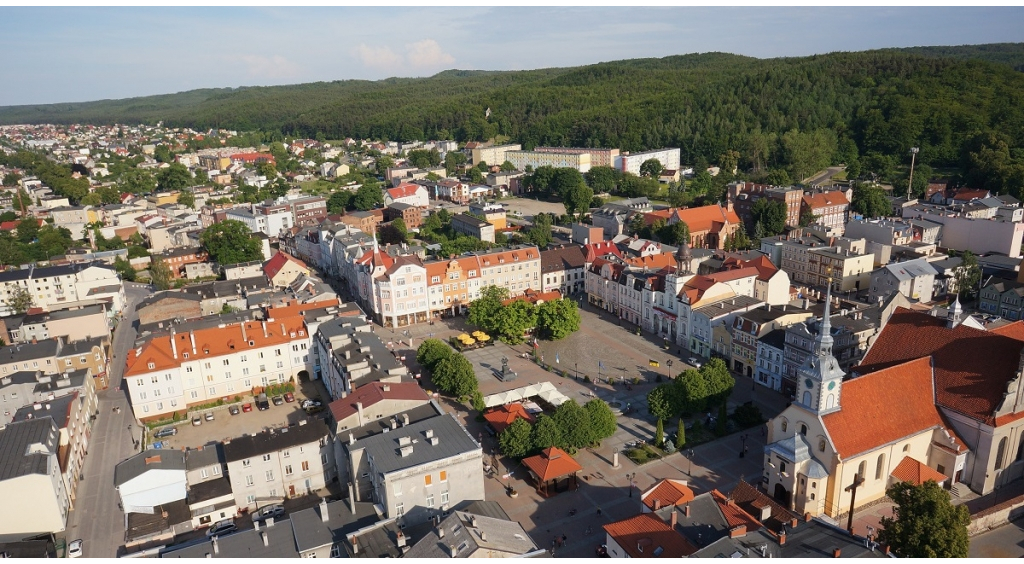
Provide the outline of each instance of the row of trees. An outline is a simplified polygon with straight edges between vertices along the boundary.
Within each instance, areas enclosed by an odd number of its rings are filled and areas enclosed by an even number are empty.
[[[527,332],[536,327],[539,336],[554,340],[562,339],[578,330],[580,325],[580,317],[578,306],[574,300],[565,298],[544,302],[538,306],[524,300],[517,300],[505,303],[509,298],[509,291],[505,288],[497,286],[488,286],[481,290],[481,296],[470,305],[469,322],[505,342],[512,344],[522,343]]]
[[[521,418],[516,420],[499,435],[498,442],[502,453],[511,458],[520,459],[537,453],[552,446],[564,449],[571,453],[581,448],[592,446],[613,435],[617,427],[615,415],[603,400],[594,398],[581,407],[572,398],[558,406],[552,416],[541,414],[533,425]]]
[[[443,341],[436,339],[425,339],[417,349],[417,362],[424,368],[430,372],[433,384],[441,391],[449,395],[461,398],[470,396],[477,392],[478,384],[472,365],[465,357],[454,350]]]
[[[659,385],[649,392],[647,397],[649,411],[660,421],[667,420],[674,416],[697,413],[709,408],[723,406],[735,385],[735,379],[730,373],[724,359],[712,358],[699,369],[687,370],[678,375],[671,383]]]

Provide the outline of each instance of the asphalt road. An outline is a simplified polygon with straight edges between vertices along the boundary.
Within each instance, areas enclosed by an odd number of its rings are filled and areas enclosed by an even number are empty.
[[[804,184],[809,185],[813,185],[828,184],[831,177],[837,174],[841,171],[845,169],[845,166],[828,167],[826,170],[815,175],[805,180]]]
[[[113,558],[123,552],[125,525],[123,512],[118,508],[119,499],[114,486],[114,466],[135,452],[133,442],[140,439],[140,426],[133,416],[125,393],[121,388],[125,358],[136,337],[135,324],[137,320],[135,304],[151,293],[150,287],[126,282],[125,290],[126,302],[125,316],[115,330],[112,341],[113,357],[110,370],[109,388],[98,392],[99,413],[93,427],[84,467],[84,478],[78,486],[78,497],[69,518],[65,537],[68,542],[77,539],[84,539],[83,556]],[[120,413],[113,412],[115,407],[121,407]]]
[[[1015,558],[1024,557],[1024,521],[1019,520],[971,538],[969,552],[969,558]]]

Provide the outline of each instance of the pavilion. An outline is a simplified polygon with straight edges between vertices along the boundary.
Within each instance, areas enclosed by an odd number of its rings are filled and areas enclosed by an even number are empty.
[[[496,434],[500,434],[517,419],[521,418],[532,424],[535,421],[533,415],[528,412],[522,403],[517,402],[492,408],[485,412],[483,416]]]
[[[582,467],[566,452],[556,447],[548,447],[541,454],[524,459],[523,463],[529,470],[536,483],[537,492],[545,497],[554,495],[569,488],[578,486],[577,472],[582,471]],[[565,478],[564,486],[560,488],[560,481]]]

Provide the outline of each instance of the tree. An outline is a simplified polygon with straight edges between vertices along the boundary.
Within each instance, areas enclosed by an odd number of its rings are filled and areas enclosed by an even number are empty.
[[[723,405],[735,386],[735,379],[730,373],[724,360],[720,358],[712,358],[701,367],[699,371],[705,382],[707,398],[712,405],[720,403]]]
[[[581,319],[577,304],[574,300],[567,298],[562,298],[545,302],[537,307],[537,329],[544,336],[552,340],[559,340],[579,330]]]
[[[702,411],[705,407],[707,403],[708,389],[704,378],[699,371],[690,369],[683,372],[674,380],[673,386],[677,393],[678,406],[680,411],[691,413]]]
[[[459,151],[450,151],[446,153],[445,162],[446,171],[449,176],[455,173],[460,166],[466,163],[467,159],[466,155]]]
[[[501,340],[509,344],[518,344],[523,342],[525,333],[530,329],[537,326],[537,313],[535,304],[525,300],[516,300],[502,307],[497,317],[497,326],[492,328],[490,332],[497,335]]]
[[[367,179],[359,188],[356,193],[354,199],[354,204],[356,208],[362,211],[367,211],[375,208],[379,204],[383,204],[383,195],[379,184],[376,180]]]
[[[432,382],[442,391],[452,396],[461,397],[470,395],[477,390],[478,384],[472,365],[465,357],[455,352],[450,356],[439,361],[435,366],[432,376]]]
[[[621,172],[609,166],[599,166],[590,168],[584,175],[585,180],[595,193],[613,193],[617,188],[618,182],[621,176]]]
[[[202,233],[199,239],[213,260],[222,265],[228,265],[260,260],[264,259],[262,245],[259,239],[252,237],[248,227],[242,222],[235,220],[225,220],[213,224]]]
[[[553,414],[553,418],[562,432],[562,439],[565,446],[574,449],[583,448],[592,444],[597,441],[596,433],[589,425],[588,414],[572,398],[558,406]]]
[[[595,442],[613,436],[617,429],[616,416],[606,402],[598,398],[596,398],[587,402],[582,408],[587,412],[589,425],[594,435]]]
[[[649,177],[656,178],[660,177],[663,167],[662,163],[657,159],[652,158],[644,161],[640,167],[640,175],[644,177]]]
[[[420,231],[422,234],[429,233],[436,233],[443,229],[444,226],[439,218],[438,214],[434,213],[435,214],[430,214],[420,227]]]
[[[201,168],[197,168],[194,172],[194,181],[196,185],[200,185],[209,183],[209,178],[208,174],[206,170]]]
[[[666,244],[673,245],[679,245],[690,240],[688,225],[681,220],[671,224],[667,224],[659,228],[657,234],[660,241]]]
[[[793,184],[792,180],[788,172],[784,169],[771,169],[765,177],[765,182],[774,186],[789,186]]]
[[[170,268],[161,258],[154,258],[151,263],[150,268],[151,279],[152,283],[157,290],[166,290],[170,288],[172,284],[172,280],[173,276]]]
[[[417,349],[416,358],[418,364],[432,373],[436,365],[442,360],[456,353],[448,344],[438,339],[425,339]]]
[[[158,188],[163,191],[180,191],[192,185],[192,177],[186,166],[179,163],[173,163],[167,168],[161,170],[157,175],[156,179]]]
[[[376,160],[374,166],[378,176],[384,176],[386,173],[386,171],[394,166],[394,161],[392,157],[388,155],[380,155]]]
[[[713,178],[707,170],[703,170],[696,173],[692,181],[688,182],[688,189],[689,193],[695,196],[703,196],[709,194],[713,188]]]
[[[486,404],[484,398],[482,394],[478,389],[472,393],[471,398],[471,404],[474,409],[480,413],[484,412],[486,408]]]
[[[781,234],[785,231],[787,216],[787,208],[785,202],[770,198],[759,198],[751,207],[751,215],[755,224],[760,223],[762,227],[765,236],[769,237]]]
[[[387,224],[383,224],[378,231],[378,237],[381,243],[388,244],[399,244],[406,243],[408,235],[404,222],[400,217]]]
[[[468,170],[467,174],[470,181],[475,184],[481,184],[484,180],[483,172],[477,167],[473,167]]]
[[[2,185],[9,187],[17,186],[22,177],[20,174],[14,172],[10,172],[3,177],[3,181]]]
[[[353,201],[355,195],[351,192],[346,190],[339,190],[332,193],[328,199],[327,204],[328,214],[341,214],[352,205]]]
[[[5,302],[9,309],[18,314],[23,314],[29,310],[34,304],[32,295],[27,288],[16,286],[9,293],[8,297]]]
[[[854,183],[851,207],[854,211],[861,214],[867,218],[873,218],[886,217],[890,215],[892,208],[887,198],[885,193],[881,188],[860,183]]]
[[[30,243],[36,240],[39,234],[39,220],[34,217],[26,217],[19,221],[16,228],[18,241],[22,243]]]
[[[512,172],[516,170],[515,165],[509,161],[505,160],[500,166],[501,172]]]
[[[277,167],[273,163],[268,161],[266,162],[261,162],[256,164],[256,173],[259,175],[264,177],[269,180],[276,178],[278,175]]]
[[[715,433],[719,436],[723,436],[727,434],[727,422],[728,416],[726,402],[720,403],[718,417],[716,421],[716,426]]]
[[[682,449],[686,442],[685,435],[685,422],[683,417],[679,417],[677,426],[677,430],[675,438],[674,445],[678,451],[679,450]]]
[[[920,485],[900,481],[887,489],[887,494],[896,504],[892,517],[882,517],[878,538],[880,542],[889,546],[896,555],[902,558],[964,558],[968,557],[969,539],[967,527],[970,523],[970,513],[966,505],[952,505],[949,493],[934,481],[930,480]]]
[[[664,436],[664,421],[659,418],[656,423],[656,430],[654,438],[654,442],[655,446],[661,447],[665,443]]]
[[[976,256],[969,251],[964,251],[960,256],[961,260],[961,264],[956,270],[954,276],[957,293],[965,297],[965,299],[971,299],[977,294],[979,285],[981,278],[981,271]]]
[[[195,207],[195,197],[194,193],[190,190],[187,189],[180,192],[177,199],[177,203],[186,206],[187,208],[194,209]]]
[[[501,287],[492,285],[482,289],[479,298],[472,302],[469,309],[468,322],[481,328],[486,332],[490,332],[497,327],[504,300],[508,299],[508,289]]]
[[[527,238],[541,249],[544,249],[552,241],[552,233],[551,229],[552,221],[552,215],[544,213],[538,213],[533,216],[532,226],[526,233]]]
[[[813,211],[809,208],[805,208],[801,213],[799,219],[799,227],[806,227],[813,224],[817,221],[818,216],[814,215]]]
[[[578,183],[568,188],[563,194],[563,202],[565,206],[567,214],[571,216],[576,212],[579,220],[582,222],[584,216],[589,210],[589,206],[594,196],[594,191],[584,183],[580,175]]]
[[[672,390],[670,385],[663,384],[656,387],[647,394],[648,407],[650,414],[660,420],[667,419],[673,414],[674,408],[672,398]]]
[[[561,448],[564,444],[561,430],[555,420],[547,415],[541,414],[538,417],[531,431],[531,445],[534,452],[540,451],[553,446]]]
[[[517,418],[506,428],[499,434],[498,439],[499,448],[503,454],[513,459],[520,459],[526,456],[532,449],[533,444],[532,439],[532,427],[528,421],[522,418]]]
[[[173,161],[173,157],[168,146],[162,144],[156,146],[154,152],[154,159],[161,163],[169,163]]]

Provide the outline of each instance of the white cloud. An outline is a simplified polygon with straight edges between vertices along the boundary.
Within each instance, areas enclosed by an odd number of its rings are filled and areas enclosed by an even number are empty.
[[[409,65],[415,68],[430,67],[436,67],[442,65],[448,65],[455,62],[454,57],[448,53],[444,52],[439,44],[434,39],[427,39],[406,45],[407,53],[407,61]]]
[[[444,51],[440,45],[434,39],[425,39],[417,42],[406,44],[404,54],[398,54],[388,46],[372,47],[362,43],[356,48],[355,53],[364,66],[376,69],[391,71],[412,71],[437,68],[454,63],[455,59],[452,55]]]

